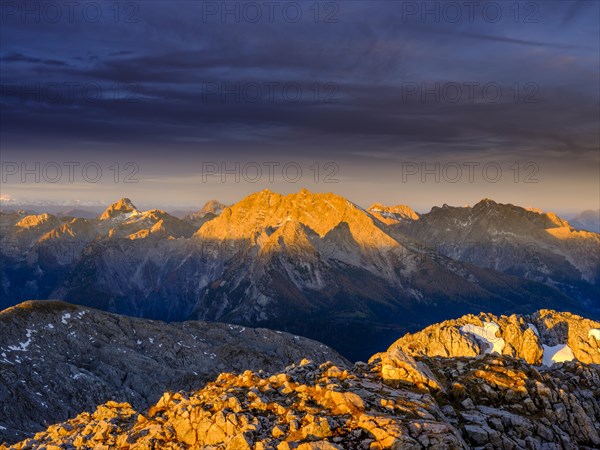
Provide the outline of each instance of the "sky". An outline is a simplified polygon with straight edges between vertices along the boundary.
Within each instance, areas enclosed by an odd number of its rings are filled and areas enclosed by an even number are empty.
[[[165,207],[199,206],[211,198],[230,204],[253,192],[266,188],[286,194],[304,187],[317,192],[336,192],[365,207],[372,203],[407,204],[421,212],[440,204],[467,205],[484,198],[568,214],[600,207],[600,1],[478,2],[359,1],[305,2],[124,1],[120,2],[2,1],[0,5],[0,160],[2,169],[0,191],[2,198],[60,201],[71,200],[110,202],[126,195],[137,204]]]

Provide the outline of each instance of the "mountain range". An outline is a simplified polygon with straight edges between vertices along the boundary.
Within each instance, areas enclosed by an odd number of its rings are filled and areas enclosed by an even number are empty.
[[[600,234],[576,230],[558,216],[485,200],[471,208],[441,207],[421,216],[405,206],[374,205],[367,210],[335,194],[316,194],[305,190],[285,196],[267,190],[255,193],[229,207],[212,201],[201,212],[180,219],[160,210],[139,211],[129,199],[118,200],[95,219],[60,217],[49,214],[1,213],[2,257],[0,264],[1,308],[32,298],[57,298],[80,305],[132,316],[172,321],[195,320],[215,321],[277,329],[325,342],[350,359],[365,359],[397,336],[458,315],[486,311],[496,314],[529,313],[544,307],[596,315],[599,292],[599,262]]]
[[[499,204],[487,198],[472,207],[434,207],[429,213],[421,215],[417,220],[398,222],[398,229],[424,242],[446,256],[459,260],[553,286],[597,312],[600,306],[600,234],[576,229],[568,222],[552,213],[546,213],[516,206],[511,204]]]
[[[48,448],[190,448],[237,450],[448,449],[488,449],[597,448],[600,444],[600,323],[571,314],[542,309],[530,315],[501,316],[483,313],[446,321],[404,336],[366,362],[350,363],[322,344],[280,332],[204,322],[174,324],[120,316],[62,302],[34,300],[0,312],[0,396],[0,439],[13,449]]]
[[[573,218],[570,222],[573,226],[579,229],[600,233],[600,209],[595,210],[586,210],[582,212]]]

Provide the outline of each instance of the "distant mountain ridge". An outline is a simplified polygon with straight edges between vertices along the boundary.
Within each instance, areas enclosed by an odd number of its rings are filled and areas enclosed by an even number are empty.
[[[600,233],[600,209],[595,210],[587,210],[582,212],[576,216],[570,221],[573,226],[579,229],[593,232]]]
[[[107,208],[101,220],[59,218],[50,215],[40,216],[0,215],[3,232],[1,271],[2,306],[7,306],[27,298],[58,298],[78,304],[135,316],[173,320],[199,319],[273,328],[304,335],[325,342],[352,359],[365,358],[377,348],[388,345],[388,336],[401,334],[457,314],[487,310],[495,313],[518,312],[526,313],[542,307],[584,311],[586,306],[546,285],[453,260],[406,233],[403,227],[421,223],[422,219],[385,222],[345,198],[332,194],[314,194],[304,189],[295,194],[281,195],[267,190],[258,192],[223,210],[215,217],[211,214],[202,219],[179,219],[159,210],[140,211],[126,198]]]
[[[198,227],[203,224],[203,223],[220,215],[227,206],[215,200],[209,200],[200,210],[190,214],[185,215],[184,219],[189,220],[195,223]]]
[[[472,207],[435,207],[428,213],[421,215],[418,220],[398,224],[398,229],[418,239],[447,256],[482,267],[489,268],[556,287],[566,294],[599,311],[600,285],[600,234],[575,229],[565,220],[552,213],[546,213],[509,204],[501,204],[485,198]]]
[[[99,219],[104,220],[113,219],[117,217],[121,217],[125,216],[128,218],[139,214],[139,212],[133,204],[129,198],[123,198],[117,202],[112,204],[100,215]]]
[[[66,217],[92,219],[105,212],[110,203],[99,201],[81,201],[77,200],[63,201],[43,201],[21,200],[8,197],[0,198],[0,213],[14,213],[20,210],[25,211],[30,215],[36,215],[42,213],[47,213],[62,217]],[[202,211],[192,206],[179,206],[166,204],[159,207],[170,214],[180,219],[198,214]],[[217,205],[221,203],[215,200],[210,200],[204,205],[203,209],[212,204]],[[150,206],[156,208],[156,203]]]

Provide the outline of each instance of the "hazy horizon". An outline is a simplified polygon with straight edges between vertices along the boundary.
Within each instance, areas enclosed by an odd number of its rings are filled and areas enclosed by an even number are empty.
[[[217,196],[203,198],[194,203],[172,202],[168,203],[152,202],[133,195],[124,194],[107,200],[97,199],[82,200],[75,198],[64,198],[56,199],[16,197],[4,194],[0,195],[0,206],[10,209],[20,205],[30,205],[38,208],[37,213],[44,212],[45,205],[59,209],[80,209],[95,212],[103,209],[123,198],[129,198],[135,206],[142,210],[155,209],[162,209],[170,212],[199,210],[209,201],[216,200],[228,206],[233,205],[248,195],[264,189],[255,190],[232,200],[226,200]],[[434,207],[440,207],[446,204],[453,207],[472,207],[483,199],[488,198],[498,203],[509,204],[525,208],[535,208],[547,212],[551,212],[566,218],[571,218],[585,211],[599,211],[600,207],[594,207],[579,209],[549,209],[533,204],[524,204],[510,199],[504,200],[488,196],[483,196],[478,198],[474,196],[472,201],[464,203],[455,203],[448,201],[441,197],[437,203],[418,206],[402,200],[386,202],[376,198],[366,202],[359,203],[352,198],[339,192],[335,189],[323,190],[308,189],[314,193],[331,193],[344,197],[365,209],[376,203],[380,203],[386,206],[406,205],[419,214],[427,213]],[[264,188],[283,195],[294,194],[305,187],[298,186],[294,189],[282,190],[275,190],[268,187]]]

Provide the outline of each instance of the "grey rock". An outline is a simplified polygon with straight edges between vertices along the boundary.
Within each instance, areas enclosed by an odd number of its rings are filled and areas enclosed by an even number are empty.
[[[508,204],[501,204],[485,198],[472,207],[433,207],[429,213],[420,215],[417,220],[401,221],[395,226],[398,230],[422,241],[446,256],[479,266],[509,273],[534,281],[541,282],[554,287],[583,303],[597,316],[600,312],[598,301],[600,294],[600,233],[577,230],[570,223],[554,214]],[[592,215],[597,223],[598,213],[589,211]]]
[[[331,361],[343,367],[347,361],[325,345],[305,338],[271,330],[247,328],[233,325],[195,321],[168,324],[163,322],[125,317],[56,301],[30,301],[0,312],[0,441],[10,442],[21,439],[54,423],[66,420],[83,411],[89,411],[109,400],[128,402],[136,408],[143,409],[156,402],[165,391],[192,390],[199,389],[222,372],[242,372],[246,370],[281,371],[288,365],[307,357],[317,362]]]

